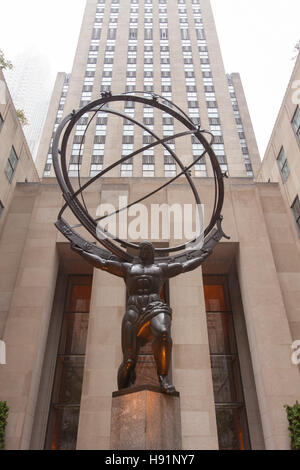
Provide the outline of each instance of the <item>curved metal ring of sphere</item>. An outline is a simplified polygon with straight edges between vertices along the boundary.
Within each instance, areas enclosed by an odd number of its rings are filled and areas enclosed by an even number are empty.
[[[145,199],[168,185],[184,174],[192,191],[197,205],[201,202],[190,173],[191,168],[207,153],[212,165],[215,182],[215,203],[210,221],[204,232],[205,238],[221,219],[221,213],[224,197],[224,191],[223,176],[216,156],[211,146],[203,134],[208,132],[195,127],[193,122],[178,106],[158,95],[151,94],[151,98],[135,95],[143,92],[135,92],[136,94],[111,95],[110,93],[103,93],[101,98],[90,103],[81,109],[66,116],[58,127],[53,141],[53,163],[57,179],[62,191],[66,203],[60,212],[58,219],[62,219],[63,212],[69,206],[81,225],[85,227],[91,235],[113,254],[125,260],[131,261],[133,257],[126,251],[119,247],[108,238],[111,237],[124,248],[133,248],[138,250],[140,246],[114,237],[104,231],[106,238],[98,237],[99,223],[89,215],[83,199],[83,206],[77,196],[83,192],[87,187],[110,170],[145,150],[161,144],[168,150],[180,168],[181,172],[154,191],[126,207],[130,207]],[[112,113],[133,122],[148,132],[156,141],[118,160],[85,183],[79,190],[75,191],[70,181],[67,168],[66,153],[69,137],[74,127],[82,116],[89,112],[94,112],[94,118],[98,112]],[[161,139],[143,124],[127,115],[109,108],[103,108],[109,103],[118,101],[124,102],[128,101],[141,103],[161,110],[181,122],[189,130]],[[185,167],[172,149],[167,145],[168,141],[186,135],[193,135],[197,138],[204,148],[203,154],[196,158],[189,166]],[[196,244],[202,236],[201,232],[197,238],[190,242],[175,247],[163,248],[156,248],[155,252],[161,255],[172,253],[186,249],[189,245]],[[165,105],[158,100],[161,99],[168,102],[170,106]],[[58,148],[62,137],[61,149]]]

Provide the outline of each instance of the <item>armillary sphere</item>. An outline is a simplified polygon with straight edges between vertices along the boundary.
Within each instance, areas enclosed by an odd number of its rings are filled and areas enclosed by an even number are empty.
[[[197,241],[203,240],[203,232],[199,233],[195,239],[187,243],[173,247],[163,248],[155,248],[155,253],[160,259],[165,258],[167,262],[174,261],[180,262],[201,255],[202,250],[211,250],[223,237],[228,238],[224,233],[221,227],[222,218],[221,214],[224,198],[224,188],[223,175],[216,156],[212,147],[213,136],[210,132],[197,127],[189,116],[174,103],[159,95],[151,93],[134,91],[136,92],[113,95],[109,92],[102,93],[101,98],[92,102],[80,109],[71,113],[64,118],[58,127],[53,141],[53,163],[57,179],[62,191],[65,202],[58,216],[56,227],[71,243],[75,244],[83,249],[106,259],[117,259],[133,263],[139,259],[131,254],[132,250],[139,251],[139,244],[131,243],[112,236],[104,230],[99,237],[99,222],[112,214],[95,219],[90,215],[86,206],[83,195],[84,190],[111,170],[146,150],[162,145],[169,153],[180,168],[179,173],[145,196],[121,209],[127,209],[155,194],[184,175],[192,191],[196,204],[200,207],[201,202],[191,176],[191,168],[207,154],[211,162],[215,184],[215,194],[213,210],[208,226],[204,229],[204,242],[199,250]],[[80,179],[80,166],[78,162],[78,177],[79,189],[75,190],[72,185],[67,171],[67,148],[69,139],[73,129],[83,115],[88,113],[92,115],[86,127],[85,134],[93,119],[100,113],[106,113],[118,116],[127,120],[138,126],[152,136],[153,142],[121,158],[105,168],[81,186]],[[179,121],[187,130],[161,139],[149,128],[129,115],[108,107],[109,104],[116,102],[134,102],[158,109]],[[195,158],[190,165],[184,166],[180,159],[167,143],[185,135],[195,136],[204,149],[203,153]],[[87,241],[74,230],[82,225],[104,248]],[[71,227],[63,217],[63,212],[69,207],[78,220],[79,224]],[[206,135],[210,135],[210,143],[207,139]]]

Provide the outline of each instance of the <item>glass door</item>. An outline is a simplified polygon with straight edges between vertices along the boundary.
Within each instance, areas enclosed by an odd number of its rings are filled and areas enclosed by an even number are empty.
[[[73,275],[69,277],[59,345],[56,364],[56,368],[48,423],[46,442],[45,448],[53,450],[75,450],[76,446],[83,376],[87,335],[92,282],[92,276],[83,276]]]
[[[204,290],[206,307],[211,363],[219,443],[220,450],[241,450],[250,449],[250,444],[246,413],[235,334],[233,317],[227,285],[227,280],[225,276],[204,276]]]

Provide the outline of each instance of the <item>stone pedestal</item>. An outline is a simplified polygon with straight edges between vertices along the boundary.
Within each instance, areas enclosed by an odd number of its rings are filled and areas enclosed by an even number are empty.
[[[171,396],[161,393],[159,387],[149,386],[140,386],[113,393],[112,406],[111,431],[110,446],[112,450],[178,450],[182,449],[180,406],[179,392]]]

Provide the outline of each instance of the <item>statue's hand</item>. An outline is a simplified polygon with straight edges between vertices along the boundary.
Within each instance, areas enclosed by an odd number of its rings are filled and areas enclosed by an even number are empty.
[[[78,246],[74,244],[71,244],[71,248],[72,250],[77,252],[81,254],[85,251],[84,250]]]
[[[206,257],[210,255],[211,253],[212,255],[212,249],[205,249],[203,252],[204,257]]]

